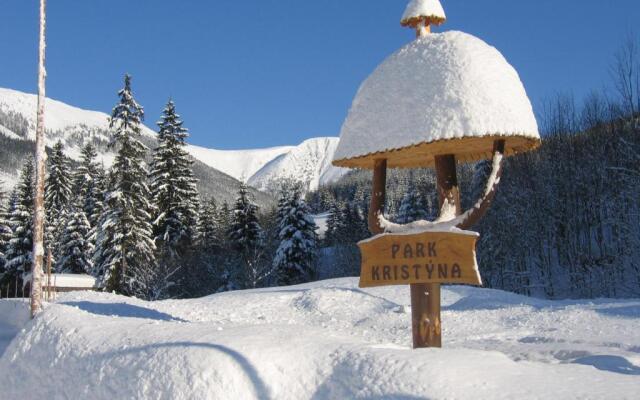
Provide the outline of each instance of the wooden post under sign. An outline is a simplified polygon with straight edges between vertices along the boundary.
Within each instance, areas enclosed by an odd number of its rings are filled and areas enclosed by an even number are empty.
[[[441,292],[440,283],[410,284],[412,311],[413,348],[442,347],[441,332]],[[454,155],[435,156],[435,163],[439,204],[442,211],[445,201],[455,208],[455,215],[459,215],[461,211],[460,206],[460,196],[458,186],[456,170],[456,161]]]
[[[361,242],[360,246],[363,257],[363,266],[361,280],[361,287],[389,284],[401,284],[406,274],[405,284],[409,282],[411,295],[413,348],[434,347],[441,347],[441,293],[440,282],[452,282],[474,284],[481,284],[475,261],[475,238],[469,238],[464,240],[446,237],[453,234],[431,234],[421,242],[422,250],[431,243],[439,249],[443,246],[448,249],[444,254],[471,255],[471,260],[460,259],[460,263],[445,263],[452,260],[443,260],[442,264],[437,263],[436,257],[426,256],[427,260],[422,272],[419,264],[407,265],[393,265],[393,260],[380,264],[384,260],[385,254],[395,257],[393,246],[400,246],[402,240],[391,237],[383,238],[369,244]],[[456,169],[456,160],[454,155],[435,156],[435,163],[437,178],[438,195],[441,213],[446,212],[455,216],[460,215],[461,211]],[[384,233],[378,218],[384,210],[386,186],[386,177],[387,159],[377,159],[374,163],[371,201],[368,218],[369,229],[373,235]],[[436,265],[444,268],[444,277],[439,280],[433,272]],[[415,267],[415,273],[406,272]],[[371,265],[371,259],[377,260]],[[452,242],[459,242],[452,247]],[[411,240],[420,238],[412,236]]]

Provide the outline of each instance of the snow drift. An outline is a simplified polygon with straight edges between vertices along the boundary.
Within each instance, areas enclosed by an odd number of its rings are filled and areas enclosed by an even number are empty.
[[[563,301],[554,302],[531,299],[499,291],[452,286],[443,290],[444,349],[411,350],[410,313],[408,287],[391,287],[363,290],[356,288],[357,280],[348,278],[291,287],[225,293],[199,299],[150,303],[111,294],[73,293],[62,296],[33,321],[12,322],[25,324],[0,359],[0,385],[6,398],[83,398],[104,399],[129,398],[180,399],[227,398],[231,399],[440,398],[472,399],[591,398],[632,399],[640,390],[640,339],[636,333],[640,317],[640,300]],[[0,300],[0,322],[5,320],[17,304]]]

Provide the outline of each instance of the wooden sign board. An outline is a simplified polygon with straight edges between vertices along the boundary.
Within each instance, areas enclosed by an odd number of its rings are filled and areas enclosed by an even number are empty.
[[[370,287],[392,285],[404,285],[420,283],[442,283],[482,285],[476,259],[475,247],[478,235],[470,233],[430,232],[423,232],[415,234],[383,234],[358,243],[362,259],[361,268],[360,287]]]

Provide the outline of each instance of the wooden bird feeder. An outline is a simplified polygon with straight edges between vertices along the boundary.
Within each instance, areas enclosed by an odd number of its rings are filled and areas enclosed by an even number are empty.
[[[475,260],[475,243],[478,235],[468,231],[486,212],[495,194],[500,179],[504,157],[536,148],[540,143],[538,128],[529,99],[516,71],[497,50],[476,37],[460,32],[431,33],[430,26],[443,24],[446,18],[439,0],[411,0],[400,23],[417,30],[417,39],[399,50],[382,63],[361,86],[341,130],[340,141],[332,163],[338,167],[373,169],[373,185],[369,215],[369,230],[376,236],[359,244],[362,255],[361,287],[391,284],[410,284],[411,292],[413,340],[414,347],[441,347],[440,283],[462,283],[481,284]],[[441,216],[435,221],[418,221],[403,225],[391,223],[384,218],[386,168],[417,168],[435,167]],[[483,194],[471,209],[462,213],[456,171],[456,163],[477,161],[492,158],[492,171]]]

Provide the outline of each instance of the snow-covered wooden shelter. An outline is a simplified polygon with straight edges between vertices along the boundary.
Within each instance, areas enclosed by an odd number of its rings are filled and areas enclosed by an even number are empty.
[[[364,81],[357,93],[341,131],[339,144],[334,157],[334,166],[371,169],[375,159],[386,159],[388,168],[412,168],[433,166],[435,155],[455,154],[458,162],[469,162],[491,158],[495,139],[505,140],[505,154],[509,155],[535,148],[541,140],[532,107],[518,74],[499,51],[478,38],[462,32],[451,31],[442,33],[432,33],[419,37],[390,56]]]
[[[51,274],[50,276],[46,276],[44,280],[43,290],[47,292],[59,292],[82,291],[91,291],[97,289],[96,282],[96,278],[92,276],[84,274],[66,274],[61,273],[57,274]]]
[[[363,253],[362,259],[377,257],[386,249],[383,234],[433,232],[459,233],[475,225],[489,207],[499,185],[504,157],[536,148],[540,143],[538,128],[531,104],[518,74],[499,51],[482,40],[469,34],[456,31],[432,33],[431,27],[446,22],[446,16],[439,0],[411,0],[401,19],[401,25],[415,29],[417,38],[388,57],[360,86],[340,133],[340,141],[334,156],[333,164],[339,167],[373,169],[373,184],[369,214],[369,230],[382,236],[373,238],[380,248],[372,247],[368,254]],[[435,166],[441,215],[434,221],[416,221],[406,224],[394,224],[384,217],[386,168],[415,168]],[[412,322],[414,347],[441,347],[440,296],[440,282],[423,282],[411,283]],[[472,208],[462,213],[456,170],[456,163],[477,161],[493,158],[492,170],[483,193]]]

